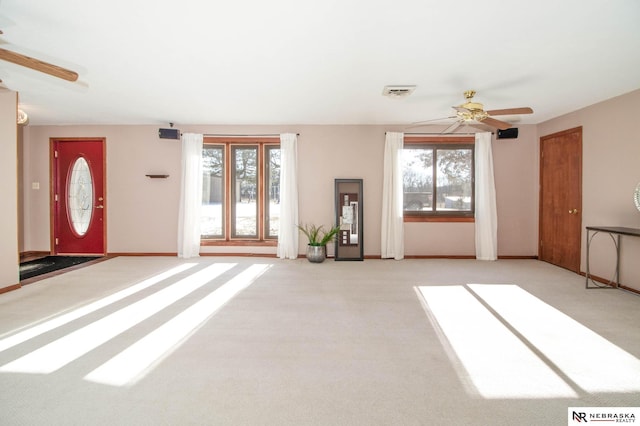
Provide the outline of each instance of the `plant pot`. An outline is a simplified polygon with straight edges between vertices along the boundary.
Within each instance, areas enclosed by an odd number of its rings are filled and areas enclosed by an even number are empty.
[[[316,263],[321,263],[325,260],[326,256],[326,246],[317,246],[307,245],[307,252],[306,256],[309,262]]]

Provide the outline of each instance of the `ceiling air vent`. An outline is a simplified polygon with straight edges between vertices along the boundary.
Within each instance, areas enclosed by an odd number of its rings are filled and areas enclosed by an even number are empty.
[[[395,98],[407,97],[415,90],[416,86],[414,85],[394,85],[390,86],[385,86],[383,90],[383,95],[388,97]]]

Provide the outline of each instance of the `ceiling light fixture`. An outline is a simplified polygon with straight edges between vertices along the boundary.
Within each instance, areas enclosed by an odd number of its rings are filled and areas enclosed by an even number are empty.
[[[471,120],[480,121],[485,119],[490,115],[482,109],[484,108],[482,103],[474,102],[473,103],[472,99],[476,93],[474,90],[464,91],[464,96],[467,101],[466,103],[458,107],[454,107],[457,111],[457,116],[461,119],[467,121]]]
[[[20,109],[18,109],[17,114],[17,124],[20,125],[27,125],[29,120],[29,118],[26,112]]]

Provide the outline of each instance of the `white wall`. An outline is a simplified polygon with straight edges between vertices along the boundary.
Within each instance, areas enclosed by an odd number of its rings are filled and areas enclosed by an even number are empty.
[[[107,247],[108,253],[176,253],[177,206],[179,195],[180,142],[157,139],[157,126],[30,126],[25,129],[24,146],[25,175],[23,189],[25,193],[25,251],[49,251],[49,137],[106,137],[107,165]],[[248,126],[179,126],[183,132],[250,134],[299,132],[300,192],[300,222],[331,225],[334,221],[334,178],[362,178],[364,182],[364,256],[380,256],[380,237],[383,158],[385,131],[402,130],[392,126],[325,125]],[[535,256],[537,252],[537,146],[535,126],[520,126],[520,138],[511,140],[494,140],[493,145],[499,215],[499,256]],[[406,223],[406,255],[451,255],[474,256],[474,223]],[[275,248],[217,247],[202,247],[203,252],[234,252],[275,253]],[[145,178],[146,173],[167,173],[171,177],[165,180]],[[306,242],[301,237],[299,253],[304,253]],[[40,190],[31,190],[31,182],[40,182]]]
[[[640,212],[635,208],[632,197],[634,189],[640,181],[640,139],[636,127],[637,114],[640,109],[640,89],[633,92],[602,102],[540,124],[538,128],[539,137],[579,126],[583,126],[583,196],[582,215],[583,229],[581,270],[586,270],[586,255],[585,226],[614,226],[640,228]],[[615,269],[615,248],[611,239],[605,234],[599,234],[592,242],[590,260],[590,272],[600,277],[608,279],[612,277]],[[621,283],[640,290],[640,238],[623,237],[621,247]]]
[[[157,127],[145,126],[54,126],[48,127],[28,126],[24,132],[24,185],[25,232],[24,239],[25,251],[50,251],[49,178],[50,174],[49,137],[106,137],[106,150],[107,178],[105,203],[107,210],[106,224],[107,228],[107,250],[112,253],[129,252],[137,253],[158,252],[176,252],[177,218],[177,206],[179,194],[180,141],[157,139]],[[145,174],[170,174],[169,179],[148,179]],[[40,183],[40,190],[32,189],[32,182]]]
[[[631,193],[640,179],[640,138],[635,130],[635,115],[640,109],[640,89],[537,125],[519,126],[520,138],[513,140],[493,140],[499,222],[498,228],[499,256],[536,256],[538,235],[539,137],[578,126],[583,126],[583,225],[604,225],[640,228],[640,214],[633,205]],[[49,137],[101,136],[107,138],[108,249],[109,253],[174,253],[176,249],[176,232],[180,147],[179,142],[157,139],[157,126],[29,126],[24,129],[22,190],[24,202],[23,216],[23,251],[49,251]],[[333,222],[333,178],[364,178],[365,256],[380,255],[380,217],[384,132],[402,130],[393,126],[318,126],[284,125],[280,126],[188,126],[181,130],[209,133],[266,133],[299,132],[300,188],[300,219],[304,222],[329,223]],[[409,223],[405,226],[407,255],[474,255],[473,223]],[[15,192],[16,171],[15,116],[15,94],[4,93],[0,99],[1,164],[5,184],[0,190],[8,202],[0,212],[2,235],[16,235],[17,196]],[[640,238],[625,237],[622,242],[621,279],[623,284],[640,289]],[[616,254],[611,241],[599,234],[592,247],[591,272],[600,277],[611,277]],[[17,282],[17,245],[10,236],[0,247],[3,262],[1,284]],[[166,180],[149,180],[145,173],[167,173],[172,176]],[[586,269],[584,234],[582,248],[582,270]],[[40,182],[40,190],[31,189],[32,182]],[[304,243],[301,238],[299,253],[303,253]]]
[[[0,197],[2,201],[0,209],[0,236],[2,236],[2,244],[0,244],[0,289],[18,284],[19,280],[18,217],[18,173],[17,166],[18,162],[16,114],[17,110],[17,93],[3,90],[0,93],[0,182]]]

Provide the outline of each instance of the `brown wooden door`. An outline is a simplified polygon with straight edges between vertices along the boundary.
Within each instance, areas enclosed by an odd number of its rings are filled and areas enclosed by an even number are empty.
[[[106,254],[105,235],[106,231],[105,220],[106,215],[104,163],[105,153],[105,140],[101,139],[52,139],[51,143],[52,157],[52,204],[53,220],[52,245],[54,254],[102,255]]]
[[[540,138],[540,226],[539,259],[578,273],[580,272],[582,207],[582,128],[578,127],[546,136]]]

